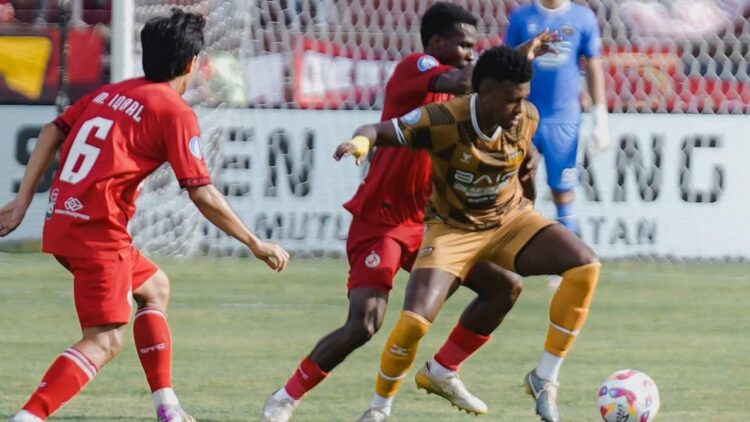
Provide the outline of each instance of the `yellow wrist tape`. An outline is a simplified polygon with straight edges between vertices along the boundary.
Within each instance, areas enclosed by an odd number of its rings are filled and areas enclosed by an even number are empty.
[[[356,149],[353,154],[354,157],[359,158],[365,155],[369,152],[370,146],[370,140],[366,137],[361,135],[357,135],[349,141],[356,147]]]

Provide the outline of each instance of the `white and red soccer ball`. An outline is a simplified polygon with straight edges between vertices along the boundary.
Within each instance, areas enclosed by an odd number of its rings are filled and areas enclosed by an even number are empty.
[[[618,370],[608,377],[601,385],[598,391],[598,406],[603,420],[607,422],[651,422],[655,420],[660,406],[660,400],[658,388],[652,379],[645,373],[632,369]]]

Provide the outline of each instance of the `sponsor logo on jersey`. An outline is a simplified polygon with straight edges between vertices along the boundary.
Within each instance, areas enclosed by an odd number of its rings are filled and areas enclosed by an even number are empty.
[[[435,58],[429,55],[424,55],[418,59],[417,64],[418,69],[422,72],[424,72],[430,69],[437,67],[439,63]]]
[[[59,188],[55,188],[50,192],[48,206],[47,211],[45,217],[46,220],[50,220],[53,216],[56,203],[57,199],[59,195]]]
[[[203,157],[201,149],[201,139],[199,136],[195,136],[190,139],[189,144],[189,149],[192,155],[198,159],[202,159]]]
[[[64,209],[55,208],[55,202],[51,200],[48,210],[48,215],[47,219],[51,218],[51,213],[66,215],[75,218],[83,220],[90,220],[90,216],[85,214],[77,212],[85,207],[78,198],[73,197],[69,197],[63,202]]]
[[[528,33],[533,34],[537,32],[539,27],[537,23],[535,22],[530,22],[527,26],[527,32],[530,32]]]
[[[374,268],[380,265],[381,259],[378,254],[374,251],[370,251],[372,252],[365,258],[365,265],[369,268]]]
[[[473,156],[469,153],[463,152],[460,161],[467,164],[471,162],[471,157]]]
[[[415,124],[420,120],[421,116],[421,109],[417,108],[402,116],[400,120],[405,123],[410,125],[414,125]]]
[[[77,211],[83,208],[83,205],[79,199],[74,197],[69,197],[64,203],[65,209],[69,210],[70,211]]]
[[[571,36],[575,33],[575,29],[573,26],[569,25],[562,25],[560,28],[560,33],[567,36]]]

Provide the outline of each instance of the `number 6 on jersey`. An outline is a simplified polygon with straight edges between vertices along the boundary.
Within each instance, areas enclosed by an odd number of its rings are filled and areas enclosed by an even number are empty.
[[[83,123],[74,140],[60,175],[60,180],[72,184],[76,184],[85,178],[91,170],[100,152],[101,148],[85,143],[91,133],[95,128],[94,137],[104,142],[113,124],[112,120],[100,117],[95,117]],[[76,171],[76,165],[82,156],[82,160]]]

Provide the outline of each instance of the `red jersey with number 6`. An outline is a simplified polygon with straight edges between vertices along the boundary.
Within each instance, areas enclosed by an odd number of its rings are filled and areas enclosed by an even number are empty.
[[[116,258],[119,251],[130,246],[131,239],[126,227],[135,212],[135,202],[142,180],[165,162],[170,164],[181,187],[208,185],[211,181],[201,151],[200,129],[195,114],[176,91],[166,83],[157,83],[138,78],[101,87],[78,101],[52,122],[67,135],[60,149],[60,163],[51,188],[43,235],[43,251],[61,256],[91,258]]]
[[[378,147],[372,157],[368,173],[352,199],[343,206],[356,217],[363,218],[371,222],[390,226],[409,225],[422,225],[426,206],[431,193],[431,177],[430,156],[425,151],[396,147]],[[421,53],[415,53],[403,58],[396,67],[386,86],[384,107],[381,117],[381,121],[399,117],[423,105],[447,100],[453,98],[451,94],[431,92],[430,89],[437,76],[454,68],[452,66],[442,65],[432,56]]]

